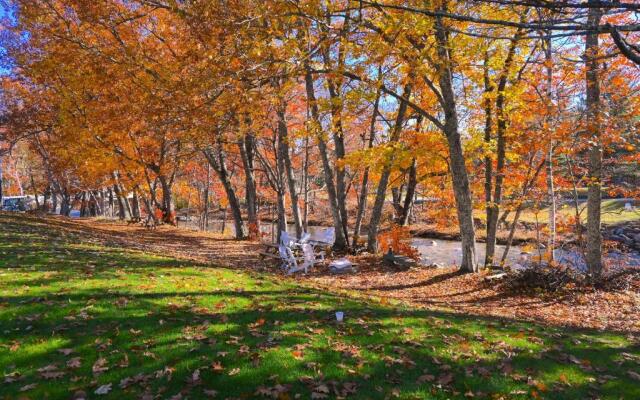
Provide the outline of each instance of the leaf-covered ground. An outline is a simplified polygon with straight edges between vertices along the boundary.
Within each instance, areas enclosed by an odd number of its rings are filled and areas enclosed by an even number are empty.
[[[435,398],[531,398],[582,399],[587,398],[640,399],[640,338],[635,334],[563,329],[510,320],[469,317],[390,304],[386,301],[359,299],[303,286],[300,282],[157,256],[89,242],[82,235],[59,229],[53,222],[0,213],[0,372],[0,399],[103,399],[310,398]],[[345,311],[345,323],[335,323],[334,311]]]

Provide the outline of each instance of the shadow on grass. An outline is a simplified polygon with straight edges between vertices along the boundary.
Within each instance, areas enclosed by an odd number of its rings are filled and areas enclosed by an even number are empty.
[[[345,382],[354,382],[358,389],[353,398],[373,398],[397,391],[403,396],[429,396],[424,398],[464,397],[464,393],[516,395],[523,392],[528,397],[533,389],[545,393],[544,398],[586,398],[602,396],[638,398],[640,390],[624,372],[632,364],[621,362],[624,353],[639,355],[640,348],[598,332],[551,329],[516,321],[472,318],[440,312],[392,308],[364,303],[314,290],[289,288],[277,290],[133,293],[92,291],[49,296],[32,301],[26,296],[7,296],[2,300],[13,317],[10,321],[3,312],[4,343],[20,342],[24,351],[0,351],[0,367],[21,372],[27,382],[38,379],[36,369],[52,364],[63,366],[68,358],[57,352],[61,348],[70,348],[83,359],[84,368],[67,372],[83,378],[71,384],[64,381],[43,382],[50,394],[69,395],[70,386],[95,391],[91,366],[100,358],[106,358],[109,370],[97,377],[98,383],[118,383],[122,379],[140,374],[154,376],[125,390],[115,389],[112,397],[140,396],[146,391],[170,395],[185,391],[196,399],[201,386],[217,390],[224,396],[252,397],[259,385],[292,384],[291,392],[309,396],[312,390],[299,380],[307,375],[322,383],[334,381],[337,392],[343,390]],[[195,386],[188,383],[195,369],[201,370],[203,382]],[[336,309],[344,310],[347,320],[342,324],[335,324],[333,313]],[[23,382],[4,386],[0,391],[15,395]],[[588,381],[603,374],[613,377],[600,386]],[[117,296],[126,296],[128,303],[120,308],[113,305]],[[170,381],[161,371],[166,367],[172,370]],[[128,367],[116,367],[127,354]],[[39,313],[47,315],[36,321],[27,318]],[[211,366],[219,362],[223,369],[215,373]]]

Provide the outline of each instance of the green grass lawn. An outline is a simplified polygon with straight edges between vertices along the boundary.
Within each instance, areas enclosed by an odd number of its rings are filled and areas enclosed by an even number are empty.
[[[526,323],[426,311],[324,292],[268,275],[251,274],[91,244],[78,237],[52,229],[34,219],[0,214],[0,372],[0,399],[70,399],[74,397],[91,399],[240,399],[265,397],[285,399],[360,398],[448,399],[452,398],[525,399],[640,398],[640,346],[637,335],[589,331],[575,331]],[[345,311],[345,323],[334,323],[335,310]]]
[[[625,201],[618,199],[607,199],[601,201],[601,220],[603,224],[610,225],[619,225],[627,222],[640,221],[640,206],[636,204],[637,210],[625,210]],[[575,217],[575,206],[571,203],[564,203],[557,208],[557,217],[568,219]],[[532,223],[536,223],[536,212],[532,209],[525,209],[520,216],[520,221]],[[540,224],[547,224],[549,216],[549,208],[543,208],[537,212],[537,219]],[[579,203],[579,207],[582,223],[585,224],[587,219],[586,201],[582,200]],[[486,221],[486,215],[484,210],[475,210],[474,216]],[[513,219],[513,212],[507,220],[511,222]]]
[[[613,225],[640,220],[640,210],[633,211],[625,210],[624,206],[626,202],[616,199],[608,199],[601,202],[601,219],[603,224]],[[575,207],[571,204],[564,204],[557,209],[558,216],[567,218],[575,216]],[[581,213],[581,219],[584,224],[587,220],[586,201],[581,201],[579,205],[579,209]],[[529,222],[535,222],[535,215],[530,209],[522,214],[521,220]],[[538,219],[540,223],[547,223],[549,211],[546,207],[538,213]]]

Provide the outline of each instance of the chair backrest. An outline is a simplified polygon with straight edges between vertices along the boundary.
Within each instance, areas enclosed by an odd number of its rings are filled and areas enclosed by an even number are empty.
[[[290,247],[291,243],[291,239],[287,231],[281,231],[280,238],[280,244],[281,246]]]
[[[307,243],[311,237],[311,234],[305,231],[301,237],[298,242],[302,244]]]
[[[335,241],[335,227],[330,227],[323,231],[321,235],[321,240],[326,243],[333,245]]]

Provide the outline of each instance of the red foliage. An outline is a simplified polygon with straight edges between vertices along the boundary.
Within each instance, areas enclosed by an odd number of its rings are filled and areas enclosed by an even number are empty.
[[[394,254],[404,255],[413,259],[418,260],[420,256],[418,249],[412,246],[408,242],[412,237],[409,228],[397,225],[393,225],[391,229],[381,233],[378,236],[379,247],[385,252],[390,248]]]

